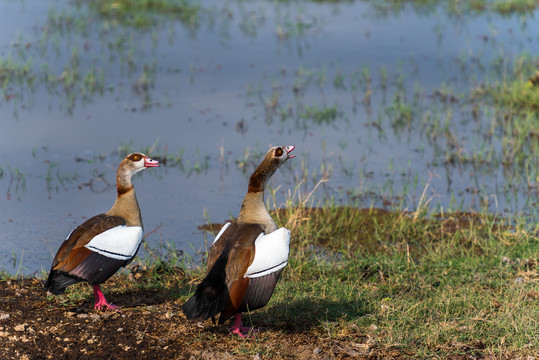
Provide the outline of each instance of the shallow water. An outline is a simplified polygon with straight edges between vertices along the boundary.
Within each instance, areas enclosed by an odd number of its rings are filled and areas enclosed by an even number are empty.
[[[340,4],[243,2],[201,2],[196,26],[189,26],[172,16],[155,15],[156,23],[142,29],[99,15],[82,2],[30,1],[4,1],[0,6],[0,59],[11,59],[19,65],[29,61],[30,72],[37,75],[31,82],[25,74],[5,86],[0,104],[0,165],[2,169],[0,207],[0,267],[12,273],[47,270],[56,250],[71,229],[86,218],[108,210],[115,199],[114,174],[125,151],[142,151],[154,145],[152,155],[182,154],[182,164],[143,171],[134,181],[147,233],[157,228],[147,239],[151,247],[168,241],[191,253],[204,247],[204,235],[196,228],[208,219],[220,222],[238,213],[249,174],[271,144],[296,145],[296,157],[276,173],[270,184],[278,189],[277,207],[302,178],[302,190],[308,192],[325,175],[328,181],[315,192],[316,199],[332,198],[344,203],[415,209],[427,184],[426,196],[433,211],[439,208],[525,214],[536,218],[537,193],[529,189],[526,180],[507,173],[501,166],[482,167],[444,162],[449,140],[433,140],[422,117],[427,111],[447,119],[464,152],[473,154],[487,144],[496,150],[502,146],[498,140],[486,140],[483,135],[484,123],[471,120],[463,98],[443,103],[435,91],[448,88],[457,96],[492,76],[492,64],[501,58],[510,63],[524,52],[537,53],[539,39],[533,23],[536,12],[525,16],[475,15],[450,16],[440,7],[425,12],[408,7],[398,12],[380,12],[364,1]],[[419,111],[419,121],[390,121],[397,94],[407,97],[404,106]],[[97,85],[88,87],[82,79],[90,73],[95,75]],[[71,74],[76,80],[65,86]]]

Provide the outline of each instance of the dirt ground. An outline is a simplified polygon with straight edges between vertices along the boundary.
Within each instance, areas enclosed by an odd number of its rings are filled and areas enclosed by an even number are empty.
[[[369,344],[369,338],[362,342],[330,338],[321,333],[283,328],[264,328],[252,339],[243,339],[229,335],[228,326],[214,326],[210,321],[195,323],[187,321],[182,312],[179,300],[156,291],[143,291],[135,293],[115,293],[108,296],[109,300],[123,306],[120,312],[97,311],[93,309],[93,297],[66,304],[46,295],[41,280],[34,279],[0,281],[0,359],[223,359],[260,359],[264,358],[299,359],[353,359],[408,358],[396,350],[377,349]],[[105,285],[105,295],[110,287]]]

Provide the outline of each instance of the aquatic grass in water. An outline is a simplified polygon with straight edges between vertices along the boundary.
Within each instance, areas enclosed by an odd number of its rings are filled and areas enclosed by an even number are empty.
[[[502,151],[498,159],[504,167],[511,169],[518,169],[524,180],[533,192],[537,195],[539,180],[539,171],[537,167],[539,160],[539,109],[536,105],[539,101],[539,89],[534,82],[536,78],[534,67],[524,58],[518,61],[512,72],[481,87],[474,90],[472,100],[475,102],[488,104],[494,113],[491,117],[491,123],[489,129],[491,135],[500,142]]]
[[[274,118],[280,116],[281,126],[289,131],[293,129],[309,130],[309,124],[292,119],[310,120],[314,124],[330,124],[347,129],[354,129],[358,108],[358,97],[359,88],[365,93],[361,106],[367,119],[367,125],[378,129],[380,138],[386,138],[385,129],[391,128],[395,137],[409,141],[419,134],[434,149],[434,157],[430,164],[433,169],[457,167],[461,170],[491,175],[502,172],[512,190],[516,186],[531,197],[531,202],[536,202],[537,169],[537,116],[523,110],[535,107],[537,93],[529,64],[534,62],[525,58],[514,61],[517,66],[511,71],[512,61],[496,58],[485,64],[486,79],[468,90],[470,78],[465,75],[473,69],[460,69],[462,80],[456,84],[451,85],[445,82],[428,92],[417,81],[412,86],[401,68],[390,75],[385,68],[380,68],[380,79],[373,79],[370,73],[377,72],[364,67],[348,73],[343,71],[339,65],[329,67],[312,68],[298,67],[292,80],[288,75],[290,69],[274,76],[270,86],[263,83],[248,88],[247,97],[253,100],[247,105],[255,109],[264,109],[264,120],[272,125]],[[520,85],[506,90],[494,84],[509,71],[517,75],[519,80],[512,82]],[[328,103],[334,99],[343,105],[324,108],[308,105],[316,98],[319,103]],[[485,187],[478,190],[482,193],[494,192]],[[331,83],[327,82],[328,77],[335,80]],[[478,80],[472,79],[472,84],[477,84]],[[350,173],[345,168],[341,173]],[[447,182],[451,186],[452,178]]]
[[[161,177],[163,185],[174,174],[209,174],[200,180],[212,186],[211,178],[223,179],[227,171],[241,181],[258,160],[257,149],[278,138],[287,138],[302,151],[296,162],[280,172],[283,185],[278,196],[292,184],[301,182],[303,190],[310,191],[320,179],[330,180],[320,185],[321,198],[330,198],[337,205],[374,206],[400,210],[416,208],[426,183],[433,179],[427,193],[429,214],[445,209],[485,211],[506,214],[522,212],[529,223],[537,223],[536,117],[527,104],[535,99],[532,91],[519,102],[494,100],[494,90],[504,97],[503,80],[509,85],[513,79],[526,83],[536,69],[519,65],[519,57],[533,66],[534,58],[518,54],[537,44],[527,26],[529,15],[506,19],[494,14],[484,15],[462,13],[457,19],[443,12],[447,3],[429,2],[420,11],[421,4],[406,5],[402,16],[375,20],[370,7],[360,2],[315,5],[311,2],[201,4],[195,29],[174,18],[149,9],[150,19],[145,26],[128,25],[109,8],[103,16],[88,2],[56,3],[45,19],[36,19],[36,25],[12,42],[8,39],[1,58],[4,62],[2,107],[6,113],[27,111],[20,120],[8,123],[11,127],[29,135],[32,121],[44,120],[39,124],[84,130],[88,122],[98,129],[110,124],[115,130],[64,148],[60,143],[52,147],[50,158],[60,165],[51,171],[50,190],[68,191],[89,186],[94,194],[114,186],[112,177],[103,176],[103,168],[120,159],[113,144],[131,138],[183,172],[165,170],[151,177]],[[399,26],[411,20],[433,27],[438,45],[421,47],[429,56],[416,53],[407,34],[380,36],[395,21]],[[345,45],[350,38],[340,38],[340,25],[352,26],[367,46],[397,44],[388,52],[363,52],[357,59],[333,50],[337,36]],[[46,190],[48,166],[34,170],[24,156],[17,153],[19,172],[27,176],[28,188]],[[3,160],[5,193],[29,203],[34,198],[17,186],[17,175],[10,186],[9,160]],[[84,159],[75,173],[83,175],[72,183],[55,179],[55,169],[68,176],[80,158]],[[205,144],[193,144],[192,137],[178,138],[178,128],[184,134],[197,133],[207,125]],[[136,129],[151,123],[152,136],[164,139],[156,148]],[[287,20],[299,29],[281,38],[275,30]],[[124,140],[113,137],[120,127],[119,122],[126,124]],[[179,222],[164,228],[163,234],[176,234]],[[445,31],[451,31],[464,47],[456,46]],[[355,18],[346,17],[349,9],[358,10]],[[106,141],[108,150],[91,148]],[[216,144],[225,144],[227,151],[217,150]],[[436,18],[429,18],[432,7],[437,11]],[[134,14],[126,13],[125,20],[130,23]],[[183,240],[168,235],[179,246]],[[31,147],[48,140],[30,141]],[[212,47],[198,47],[200,40]],[[174,186],[167,190],[181,196]],[[261,44],[267,53],[259,57]],[[61,139],[49,138],[50,145]],[[170,109],[158,104],[170,103]]]
[[[112,2],[104,0],[96,1],[90,3],[90,9],[95,11],[103,18],[117,21],[124,25],[138,27],[145,27],[157,25],[162,17],[167,17],[177,19],[189,27],[196,27],[199,22],[201,7],[197,2],[186,0],[175,1],[169,0],[161,0],[157,1],[147,0],[121,0]]]
[[[494,1],[480,0],[467,1],[463,2],[458,0],[443,1],[437,0],[418,1],[412,0],[400,0],[396,1],[368,1],[376,11],[377,15],[385,17],[399,14],[411,8],[420,13],[426,15],[433,14],[441,9],[450,15],[458,18],[464,16],[478,16],[487,13],[499,14],[505,16],[510,16],[516,13],[526,15],[533,13],[539,6],[535,0],[498,0]]]
[[[24,108],[30,109],[33,101],[31,96],[43,86],[52,99],[60,98],[61,108],[72,116],[75,106],[91,102],[98,96],[103,96],[106,91],[117,92],[122,89],[115,84],[120,80],[114,70],[119,62],[121,67],[127,65],[128,76],[135,94],[141,99],[141,109],[147,109],[159,103],[151,95],[155,74],[155,67],[150,59],[144,63],[145,56],[140,51],[140,38],[136,39],[118,24],[108,24],[98,15],[90,13],[92,9],[85,3],[76,3],[74,8],[57,10],[53,9],[49,10],[46,24],[42,28],[41,39],[26,40],[21,38],[14,44],[12,54],[0,60],[0,84],[3,89],[2,99],[8,101],[15,99],[19,102],[23,102]],[[146,7],[152,7],[168,13],[176,13],[175,7],[182,8],[185,6],[171,3],[169,7],[157,6],[152,2],[136,1],[125,5],[134,6],[140,10]],[[132,59],[137,56],[137,63]],[[103,51],[95,51],[95,47]],[[142,69],[141,73],[136,69]]]

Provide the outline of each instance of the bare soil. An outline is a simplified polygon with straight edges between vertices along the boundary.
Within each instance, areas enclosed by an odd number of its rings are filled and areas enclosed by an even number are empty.
[[[93,310],[93,296],[71,301],[64,295],[58,297],[48,296],[43,289],[42,281],[35,278],[0,281],[0,359],[227,359],[350,359],[397,359],[410,357],[398,350],[377,348],[369,338],[360,334],[356,336],[330,337],[317,329],[316,324],[296,326],[284,323],[274,327],[262,327],[257,335],[246,340],[229,334],[228,325],[214,326],[211,321],[194,323],[187,321],[182,312],[180,300],[169,293],[155,290],[138,290],[127,293],[113,292],[114,282],[103,287],[109,301],[123,306],[120,312]]]

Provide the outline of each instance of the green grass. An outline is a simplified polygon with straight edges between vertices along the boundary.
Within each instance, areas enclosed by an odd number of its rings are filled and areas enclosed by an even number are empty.
[[[446,356],[453,353],[478,354],[505,354],[526,349],[533,353],[539,350],[539,309],[536,305],[539,294],[537,263],[539,255],[539,239],[536,230],[510,226],[511,220],[491,218],[487,215],[458,213],[429,218],[422,215],[326,206],[315,210],[299,207],[278,212],[279,223],[292,229],[292,249],[289,265],[273,297],[273,305],[253,314],[254,321],[262,325],[282,326],[291,330],[314,331],[322,336],[349,338],[362,344],[367,336],[373,339],[372,347],[393,347],[417,357]]]
[[[302,332],[320,338],[349,340],[370,351],[389,349],[413,358],[444,357],[455,354],[475,356],[510,356],[536,354],[539,349],[539,309],[537,305],[539,292],[537,263],[539,259],[539,242],[537,224],[523,225],[516,219],[502,219],[485,214],[456,212],[429,216],[422,210],[410,213],[336,206],[330,203],[315,208],[306,206],[313,202],[307,198],[272,213],[279,226],[286,226],[292,233],[289,263],[268,306],[245,316],[257,326],[289,332]],[[145,266],[145,282],[138,285],[163,290],[185,301],[206,271],[191,258],[187,265],[180,255],[169,261],[148,262]],[[243,354],[256,354],[260,349],[260,343],[248,342],[239,351]],[[89,296],[89,291],[84,288],[78,296]]]
[[[415,358],[446,357],[452,354],[509,356],[537,353],[539,345],[539,309],[536,305],[539,294],[537,263],[539,256],[539,240],[536,229],[512,225],[513,221],[472,213],[452,213],[428,217],[424,214],[391,212],[376,210],[360,210],[350,207],[338,207],[328,204],[318,208],[305,208],[302,203],[273,213],[279,225],[286,226],[292,231],[292,247],[289,263],[268,306],[250,314],[252,322],[263,328],[278,328],[285,332],[305,332],[317,337],[350,340],[367,349],[391,349]],[[187,278],[194,278],[197,283],[205,270],[201,267],[187,272]],[[246,343],[242,353],[257,353],[257,343]],[[189,295],[182,286],[181,299],[185,300]]]
[[[539,271],[539,229],[537,224],[526,224],[518,218],[501,218],[487,214],[457,212],[429,215],[423,205],[417,212],[391,212],[384,210],[336,206],[329,202],[313,207],[315,200],[311,195],[290,197],[285,207],[272,212],[278,224],[291,230],[291,251],[288,264],[269,304],[263,308],[245,316],[245,320],[265,329],[270,329],[283,333],[299,333],[312,338],[352,342],[355,348],[374,354],[397,354],[410,358],[446,358],[451,355],[512,358],[537,354],[539,350]],[[139,294],[177,302],[178,306],[190,296],[205,273],[204,251],[193,258],[167,244],[153,249],[144,245],[145,260],[137,260],[128,268],[107,281],[104,287],[108,294]],[[49,298],[67,307],[79,306],[81,300],[92,299],[91,288],[84,284],[78,284],[69,288],[65,296]],[[264,345],[267,335],[262,334],[256,340],[242,342],[241,348],[234,348],[237,354],[257,354],[264,358],[279,356]],[[204,332],[207,341],[219,341],[212,332]],[[9,275],[0,272],[0,279],[5,280]],[[216,231],[219,225],[205,227]]]

